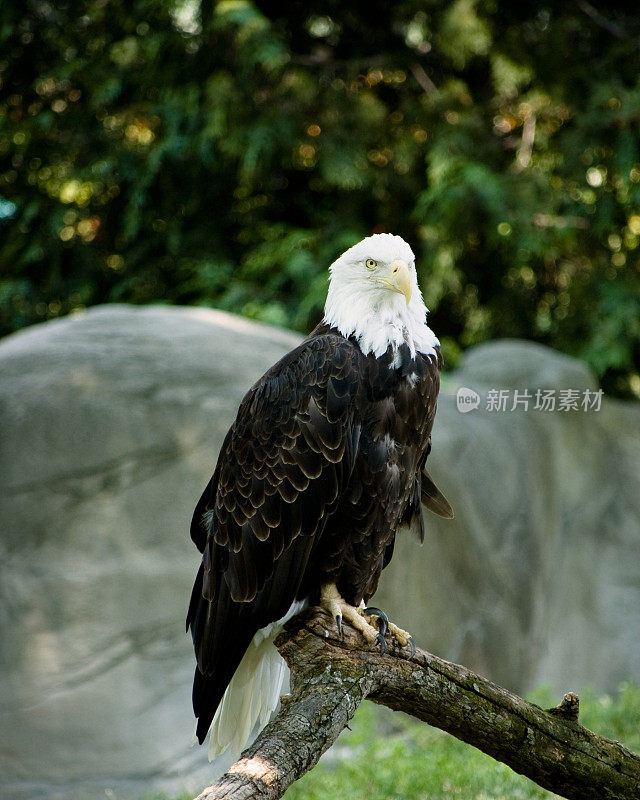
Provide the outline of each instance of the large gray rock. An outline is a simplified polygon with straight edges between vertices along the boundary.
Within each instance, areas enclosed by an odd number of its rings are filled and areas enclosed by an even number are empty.
[[[188,748],[194,728],[189,698],[194,666],[191,643],[184,631],[186,604],[200,558],[188,535],[191,512],[211,473],[221,441],[247,388],[276,360],[299,341],[298,336],[213,311],[162,307],[140,308],[105,306],[83,314],[28,329],[0,342],[0,515],[2,532],[0,546],[0,797],[19,797],[52,790],[60,797],[87,797],[96,787],[140,794],[155,782],[168,791],[202,788],[210,771],[204,748]]]
[[[199,557],[187,537],[191,511],[214,466],[219,445],[247,388],[269,365],[298,342],[300,337],[217,312],[163,307],[135,308],[113,305],[23,331],[0,342],[0,641],[0,794],[6,798],[34,796],[85,797],[95,791],[140,794],[155,785],[170,793],[201,788],[211,774],[204,749],[187,747],[193,728],[189,701],[193,659],[183,617]],[[609,691],[623,678],[640,679],[640,407],[606,400],[600,411],[489,411],[485,408],[488,389],[594,389],[593,378],[580,363],[524,342],[500,342],[472,350],[459,370],[443,383],[430,470],[457,510],[454,522],[429,516],[424,549],[408,538],[400,541],[376,599],[429,650],[464,663],[519,691],[543,682],[561,690],[590,685]],[[481,407],[463,415],[456,409],[455,393],[462,385],[478,392]]]

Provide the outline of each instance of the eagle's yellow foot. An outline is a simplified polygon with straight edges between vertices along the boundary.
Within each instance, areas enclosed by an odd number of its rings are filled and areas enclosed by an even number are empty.
[[[335,584],[325,584],[321,590],[320,605],[335,619],[339,634],[342,634],[342,626],[343,620],[347,620],[360,632],[369,644],[379,643],[382,652],[386,652],[386,644],[383,634],[370,624],[363,616],[363,608],[357,608],[348,604],[340,595]]]
[[[389,620],[385,612],[378,608],[372,607],[358,609],[361,614],[367,616],[373,616],[377,617],[379,629],[383,636],[388,632],[394,636],[402,648],[409,646],[411,647],[411,656],[415,655],[416,651],[416,646],[412,636],[406,631],[400,628]]]

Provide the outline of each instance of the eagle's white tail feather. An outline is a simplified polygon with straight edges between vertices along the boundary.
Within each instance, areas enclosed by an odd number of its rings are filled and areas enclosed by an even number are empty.
[[[235,760],[246,746],[256,723],[264,728],[278,704],[287,668],[284,660],[277,651],[274,642],[285,622],[299,612],[307,603],[294,603],[285,617],[259,630],[254,637],[227,688],[211,724],[208,756],[210,761],[220,755],[230,747],[232,756]]]

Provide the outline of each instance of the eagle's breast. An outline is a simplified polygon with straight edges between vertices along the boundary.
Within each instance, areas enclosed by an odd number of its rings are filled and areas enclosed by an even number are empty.
[[[439,385],[439,354],[411,353],[406,344],[397,350],[390,348],[383,356],[363,355],[363,378],[356,404],[356,412],[361,428],[356,460],[347,490],[343,494],[332,518],[327,521],[322,543],[315,566],[327,572],[323,580],[336,582],[344,598],[357,605],[363,598],[366,602],[375,591],[381,571],[390,558],[396,531],[401,524],[410,524],[420,512],[420,475],[426,459]]]

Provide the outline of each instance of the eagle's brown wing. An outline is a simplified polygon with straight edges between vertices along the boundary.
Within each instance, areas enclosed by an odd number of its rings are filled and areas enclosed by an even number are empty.
[[[362,356],[352,343],[336,335],[312,336],[269,370],[244,397],[235,422],[224,440],[215,473],[195,509],[190,535],[202,554],[202,562],[194,584],[186,625],[191,629],[197,660],[193,691],[198,737],[202,743],[226,688],[255,633],[264,626],[283,617],[296,599],[309,556],[349,479],[358,447],[360,428],[355,412],[355,398],[361,378]]]

